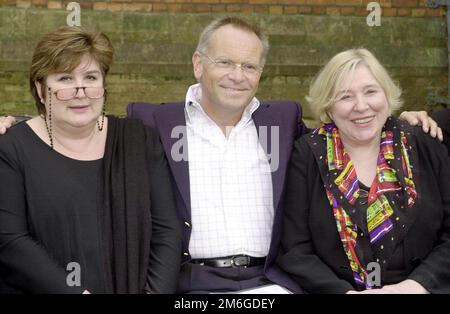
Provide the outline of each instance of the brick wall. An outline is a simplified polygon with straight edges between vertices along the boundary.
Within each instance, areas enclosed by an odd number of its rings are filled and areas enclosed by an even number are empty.
[[[117,11],[175,12],[180,13],[221,13],[225,12],[244,13],[289,14],[339,15],[348,16],[367,16],[366,5],[374,0],[164,0],[119,0],[103,1],[85,0],[77,2],[85,9]],[[432,17],[444,15],[444,9],[427,9],[426,0],[379,0],[378,3],[383,7],[383,16],[403,16],[422,17],[427,16]],[[71,0],[1,0],[0,4],[25,8],[36,8],[63,9]]]
[[[425,106],[426,98],[429,93],[446,96],[448,65],[446,19],[441,16],[381,16],[381,27],[369,27],[366,22],[367,10],[364,16],[353,14],[343,16],[303,14],[232,13],[260,26],[268,33],[271,47],[257,96],[262,99],[291,99],[303,103],[311,80],[323,64],[336,53],[352,47],[365,47],[373,51],[404,89],[405,109],[432,109]],[[109,1],[105,10],[98,10],[100,2],[82,1],[81,21],[83,26],[103,30],[112,40],[116,50],[115,62],[108,78],[108,113],[124,115],[126,103],[133,101],[164,102],[183,99],[188,85],[196,82],[192,73],[191,58],[200,32],[213,18],[229,15],[221,13],[172,13],[141,10],[137,11],[127,10],[120,11],[108,10],[108,6],[116,4],[123,9],[137,3]],[[35,114],[35,108],[29,92],[27,77],[31,56],[37,41],[42,35],[66,24],[67,10],[59,9],[60,1],[32,1],[1,1],[4,5],[0,7],[0,113]],[[179,2],[167,1],[142,3],[154,9],[154,5],[201,5],[250,5],[254,7],[269,5],[267,0],[236,1],[229,0],[203,1],[195,0]],[[322,7],[326,13],[338,3],[344,5],[338,9],[355,8],[358,1],[348,0],[286,1],[269,2],[284,7],[293,6]],[[400,13],[400,4],[411,11],[420,9],[423,1],[393,1],[380,1]],[[306,118],[311,118],[310,109],[303,105]]]

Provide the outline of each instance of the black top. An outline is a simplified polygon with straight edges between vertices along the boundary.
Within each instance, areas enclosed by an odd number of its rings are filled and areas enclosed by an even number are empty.
[[[1,240],[0,261],[9,267],[1,277],[10,278],[12,272],[23,272],[24,276],[16,282],[18,289],[23,290],[23,286],[40,288],[37,292],[79,292],[79,289],[61,286],[67,276],[66,269],[77,272],[77,264],[68,264],[74,262],[79,264],[81,285],[94,293],[100,293],[104,291],[99,255],[97,229],[97,208],[96,204],[98,171],[102,160],[88,161],[80,161],[69,158],[53,150],[34,133],[27,123],[21,123],[9,131],[8,136],[0,137],[0,175],[3,184],[0,190],[0,220]],[[17,145],[10,145],[13,140]],[[75,282],[78,277],[71,277]]]
[[[444,141],[443,142],[446,146],[449,153],[450,155],[450,108],[436,112],[432,114],[432,118],[435,119],[439,126],[440,127],[442,128],[444,137]]]
[[[385,280],[384,284],[392,284],[397,283],[403,279],[408,275],[406,269],[404,265],[403,247],[403,243],[399,243],[397,248],[394,253],[390,258],[389,263],[389,268],[385,270]],[[362,182],[358,181],[360,196],[358,197],[358,201],[355,207],[360,211],[362,217],[367,217],[368,203],[368,199],[370,188],[364,184]],[[368,234],[365,234],[363,241],[360,241],[365,244],[359,246],[361,256],[363,260],[375,261],[374,255],[376,254],[373,249],[370,243],[370,238]]]
[[[354,281],[352,272],[338,233],[332,208],[327,198],[317,161],[309,144],[305,135],[295,143],[285,189],[283,228],[280,253],[277,262],[280,267],[291,275],[308,293],[343,293],[357,288]],[[408,133],[415,133],[407,140],[414,152],[413,165],[413,173],[418,195],[415,207],[408,211],[405,219],[400,226],[404,230],[401,237],[395,239],[396,249],[390,257],[386,259],[386,272],[381,273],[382,285],[401,281],[408,278],[415,280],[432,293],[450,293],[450,161],[444,146],[416,127],[412,131],[406,126],[402,126]]]
[[[26,123],[20,123],[0,138],[0,176],[2,185],[0,189],[0,293],[80,293],[86,289],[93,293],[111,292],[103,257],[101,252],[111,237],[127,246],[112,241],[116,251],[112,257],[108,252],[108,260],[119,273],[113,273],[115,280],[133,280],[127,287],[115,288],[111,291],[133,291],[137,293],[145,291],[169,293],[174,291],[179,268],[180,242],[169,173],[157,134],[154,130],[146,129],[147,142],[135,148],[132,155],[129,147],[120,143],[134,141],[128,137],[118,140],[112,135],[124,126],[137,138],[136,123],[128,119],[109,118],[107,146],[104,159],[89,161],[79,161],[64,156],[53,150],[36,135]],[[132,217],[118,216],[121,221],[112,216],[113,225],[100,221],[104,216],[99,210],[99,195],[103,195],[108,190],[107,209],[112,205],[113,215],[131,213]],[[129,166],[134,167],[141,178],[146,178],[149,173],[149,186],[139,188],[134,185],[136,174],[129,172]],[[119,164],[117,160],[125,156],[128,161],[137,160],[138,149],[143,152],[147,151],[150,158],[133,164]],[[138,195],[144,195],[152,201],[151,214],[147,206],[140,208],[141,199]],[[80,272],[80,286],[69,283],[77,283],[78,264]],[[101,174],[105,164],[112,164],[106,168],[107,176]],[[101,226],[106,226],[110,233],[101,233]],[[139,249],[139,244],[146,244],[147,250]],[[144,275],[144,284],[140,278],[136,274]],[[143,225],[139,223],[143,220],[151,219]],[[124,146],[125,152],[115,149]],[[144,233],[140,225],[148,227]],[[128,236],[134,243],[128,243]],[[124,169],[128,169],[124,177]]]

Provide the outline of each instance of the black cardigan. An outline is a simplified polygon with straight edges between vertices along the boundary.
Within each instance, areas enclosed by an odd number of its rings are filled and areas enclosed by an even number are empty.
[[[333,212],[326,195],[316,161],[304,136],[295,143],[286,184],[282,244],[277,262],[280,267],[291,275],[308,293],[343,293],[356,288],[350,266],[338,234]],[[418,165],[414,165],[416,174],[415,181],[418,194],[416,209],[412,213],[413,217],[405,237],[397,247],[403,248],[404,267],[409,278],[418,282],[432,293],[450,293],[450,160],[444,146],[436,140],[425,134],[417,127],[413,132],[416,139],[414,146],[417,151]],[[386,283],[391,278],[384,278]]]
[[[121,119],[109,117],[108,133],[98,193],[98,213],[101,233],[102,253],[108,293],[174,293],[179,271],[181,251],[181,237],[175,209],[175,203],[172,188],[171,177],[157,131],[143,125],[139,119]]]

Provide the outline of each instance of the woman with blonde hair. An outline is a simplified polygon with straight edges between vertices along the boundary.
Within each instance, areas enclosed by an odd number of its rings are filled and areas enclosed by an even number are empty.
[[[281,251],[277,261],[278,265],[292,276],[308,293],[450,293],[450,287],[450,169],[450,160],[443,145],[422,132],[419,128],[408,126],[390,115],[401,106],[401,91],[375,57],[366,49],[351,49],[338,54],[329,61],[314,80],[307,99],[316,115],[324,125],[296,141],[287,178]]]

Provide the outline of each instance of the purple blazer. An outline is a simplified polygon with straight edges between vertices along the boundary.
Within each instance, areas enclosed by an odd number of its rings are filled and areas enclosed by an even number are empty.
[[[282,226],[282,213],[283,203],[282,199],[287,169],[293,147],[293,141],[308,131],[301,118],[302,114],[300,106],[296,102],[286,101],[267,101],[261,103],[259,108],[251,115],[258,130],[263,126],[267,126],[267,145],[262,145],[267,154],[271,154],[271,127],[279,126],[279,164],[277,170],[272,172],[273,198],[275,212],[271,243],[264,269],[265,276],[270,280],[295,292],[302,292],[301,288],[285,273],[275,265],[275,260],[278,253]],[[184,160],[177,161],[170,156],[173,149],[178,153],[183,153],[182,149],[187,147],[187,141],[186,137],[181,148],[180,139],[186,132],[186,124],[184,110],[184,102],[164,103],[160,105],[154,105],[146,103],[129,103],[127,110],[128,117],[141,119],[147,125],[157,129],[160,134],[162,142],[174,180],[175,191],[178,213],[183,225],[183,249],[182,264],[187,263],[191,258],[188,250],[191,231],[191,216],[190,193],[188,162]]]

